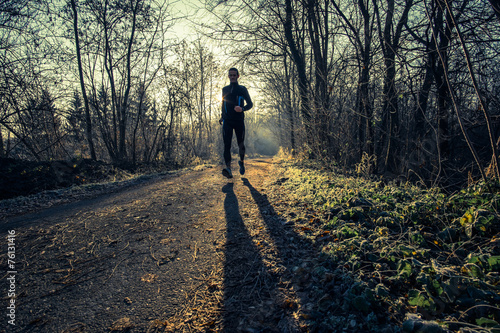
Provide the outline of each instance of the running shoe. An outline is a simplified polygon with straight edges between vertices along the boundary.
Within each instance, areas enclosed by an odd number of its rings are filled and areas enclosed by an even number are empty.
[[[231,178],[233,178],[233,176],[230,168],[226,168],[222,170],[222,175],[230,179]]]
[[[244,162],[242,161],[238,161],[239,167],[239,173],[242,175],[246,174],[245,173],[245,169]]]

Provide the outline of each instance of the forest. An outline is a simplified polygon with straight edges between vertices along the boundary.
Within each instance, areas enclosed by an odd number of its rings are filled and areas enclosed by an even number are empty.
[[[500,178],[498,161],[500,99],[500,2],[496,0],[309,0],[225,1],[213,0],[182,2],[195,11],[188,15],[178,9],[181,3],[167,0],[3,0],[0,9],[0,157],[36,161],[87,159],[130,165],[157,163],[188,165],[205,160],[220,161],[222,148],[219,120],[222,87],[227,84],[227,68],[235,66],[241,70],[240,83],[248,87],[256,106],[246,115],[248,151],[253,154],[276,154],[278,147],[329,166],[359,171],[367,175],[401,176],[424,185],[453,189],[472,181]],[[195,33],[195,38],[182,35],[188,24]],[[181,33],[176,35],[169,33],[180,27]]]

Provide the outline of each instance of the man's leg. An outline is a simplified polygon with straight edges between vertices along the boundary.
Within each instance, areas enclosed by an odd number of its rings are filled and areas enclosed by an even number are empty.
[[[230,167],[231,165],[231,147],[233,132],[233,127],[229,122],[225,120],[223,123],[222,129],[223,133],[224,151],[223,155],[226,166],[226,167],[222,172],[223,175],[228,178],[232,178],[232,175]]]
[[[240,161],[238,163],[240,168],[239,171],[242,176],[245,172],[244,162],[245,152],[244,138],[245,136],[245,126],[244,121],[242,121],[235,124],[234,128],[238,144]]]

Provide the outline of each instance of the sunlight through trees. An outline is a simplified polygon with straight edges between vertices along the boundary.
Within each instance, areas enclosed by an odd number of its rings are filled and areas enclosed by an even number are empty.
[[[370,160],[370,174],[402,175],[433,185],[451,186],[463,182],[470,171],[472,177],[499,177],[497,162],[499,100],[499,15],[495,2],[432,0],[360,0],[349,2],[342,0],[201,1],[180,2],[161,0],[72,0],[18,1],[6,0],[0,10],[0,157],[42,160],[88,158],[127,164],[161,162],[183,165],[202,160],[220,161],[221,149],[220,127],[217,122],[220,106],[220,90],[227,83],[226,72],[228,67],[238,67],[257,104],[248,117],[249,153],[273,153],[280,146],[331,165],[350,168],[364,160]]]

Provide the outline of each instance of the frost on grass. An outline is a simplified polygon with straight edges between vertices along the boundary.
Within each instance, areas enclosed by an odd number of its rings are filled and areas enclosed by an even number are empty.
[[[486,186],[477,185],[448,196],[437,189],[424,189],[408,184],[397,186],[305,167],[282,161],[282,178],[274,184],[276,195],[280,197],[286,215],[292,218],[294,229],[318,247],[320,255],[306,268],[300,268],[295,273],[315,285],[309,287],[316,296],[315,311],[320,314],[309,318],[310,325],[335,330],[427,332],[456,331],[480,332],[500,330],[500,274],[500,231],[498,211],[500,199],[500,187],[490,192]]]

